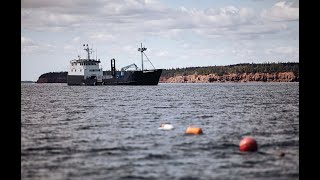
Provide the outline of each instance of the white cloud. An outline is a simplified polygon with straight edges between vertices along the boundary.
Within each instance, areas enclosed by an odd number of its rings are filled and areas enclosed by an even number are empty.
[[[21,54],[24,55],[28,55],[36,53],[49,53],[54,51],[55,46],[54,46],[50,44],[40,43],[33,40],[29,38],[22,36],[21,37]]]
[[[188,43],[183,43],[182,46],[182,48],[189,48],[191,45]]]
[[[21,53],[24,54],[28,54],[33,52],[35,48],[36,50],[38,46],[36,45],[34,41],[29,38],[23,37],[21,37]]]
[[[266,22],[268,23],[247,24],[246,24],[239,26],[235,26],[216,28],[200,28],[193,31],[198,34],[208,38],[218,38],[236,40],[255,39],[259,39],[264,37],[264,35],[272,34],[276,34],[284,31],[287,29],[287,25],[283,23],[278,23]]]
[[[30,9],[23,9],[21,10],[22,18],[21,16],[22,21],[21,22],[22,28],[38,30],[43,31],[49,30],[50,31],[61,31],[65,29],[67,27],[71,27],[75,26],[82,21],[84,17],[81,15],[74,15],[66,13],[59,13],[52,11],[51,11],[44,9],[35,9],[30,11]]]
[[[126,0],[112,0],[104,1],[102,0],[90,1],[90,3],[83,3],[86,1],[67,1],[64,6],[63,1],[45,2],[33,0],[31,1],[22,1],[22,28],[41,31],[63,31],[68,29],[74,31],[84,31],[88,33],[91,39],[106,41],[113,40],[114,34],[126,34],[134,32],[138,34],[142,32],[151,35],[159,36],[167,38],[174,38],[183,36],[187,32],[195,33],[202,36],[213,38],[234,34],[255,33],[253,34],[275,33],[284,29],[263,22],[260,16],[253,9],[241,7],[229,6],[221,8],[210,8],[203,10],[192,8],[179,7],[174,9],[165,6],[158,1]],[[280,17],[284,18],[287,13],[294,14],[296,8],[291,7],[286,3],[279,2],[272,8],[263,12],[261,16],[273,15],[269,17]],[[91,34],[98,31],[103,32],[99,34]]]
[[[254,51],[250,49],[233,49],[232,52],[236,57],[245,58],[247,58],[253,55]]]
[[[101,41],[105,41],[109,42],[115,40],[115,38],[112,34],[104,33],[95,33],[89,36],[89,37],[92,41],[97,42]]]
[[[243,26],[235,33],[240,34],[264,34],[275,33],[286,29],[288,27],[284,24],[281,24],[277,23],[278,24],[272,23],[267,23],[269,24],[265,24],[247,25]]]
[[[294,47],[290,47],[288,46],[286,47],[279,47],[268,49],[264,52],[267,54],[271,54],[275,53],[282,54],[298,54],[299,52],[299,48]]]
[[[78,35],[76,38],[75,36],[72,40],[73,42],[78,43],[79,43],[81,39]]]
[[[277,3],[270,9],[266,10],[265,10],[261,12],[261,17],[262,17],[268,20],[277,21],[288,21],[299,20],[299,7],[296,7],[296,3],[290,2],[282,1]]]
[[[163,50],[165,51],[160,51],[156,53],[155,52],[155,56],[161,57],[165,57],[169,55],[168,51],[167,51]]]
[[[86,28],[95,29],[97,25],[99,26],[103,24],[108,27],[110,25],[125,23],[131,23],[139,21],[142,22],[147,18],[152,18],[156,19],[158,16],[162,16],[163,8],[157,1],[119,0],[105,0],[83,1],[79,0],[71,1],[61,1],[63,0],[45,2],[38,0],[32,0],[30,1],[23,1],[21,11],[22,27],[24,28],[40,30],[54,30],[58,27],[64,29],[77,27],[80,25],[86,25]]]
[[[34,41],[29,38],[23,37],[21,37],[21,46],[31,46],[35,45]]]
[[[72,1],[58,0],[53,1],[39,0],[41,1],[37,0],[22,0],[21,2],[21,6],[24,8],[34,8],[51,7],[57,7],[68,6],[71,2]]]
[[[63,48],[65,52],[71,52],[69,51],[74,52],[75,51],[75,47],[72,45],[68,44],[69,45],[65,45]]]

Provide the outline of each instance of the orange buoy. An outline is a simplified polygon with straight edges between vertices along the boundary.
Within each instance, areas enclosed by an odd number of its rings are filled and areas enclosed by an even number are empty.
[[[243,138],[240,142],[239,147],[240,145],[240,151],[257,151],[258,147],[257,143],[255,139],[251,137],[247,137]]]
[[[196,135],[204,133],[203,132],[201,128],[197,127],[188,127],[186,131],[187,134],[195,134]]]

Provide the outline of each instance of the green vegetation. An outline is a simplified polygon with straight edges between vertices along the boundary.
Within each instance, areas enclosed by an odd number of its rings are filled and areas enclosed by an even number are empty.
[[[67,76],[68,72],[51,72],[43,74],[38,78],[37,83],[66,83],[67,81]]]
[[[219,66],[197,67],[180,68],[172,69],[164,69],[161,76],[164,77],[169,77],[183,75],[183,76],[196,74],[201,75],[215,74],[221,76],[225,74],[240,73],[271,73],[288,72],[292,72],[296,75],[294,76],[299,76],[299,63],[291,62],[289,62],[285,63],[267,63],[257,64],[251,63],[253,64],[247,63],[238,64],[223,66]]]
[[[50,72],[48,73],[43,74],[38,78],[58,78],[58,77],[62,78],[66,78],[68,73],[69,72]]]

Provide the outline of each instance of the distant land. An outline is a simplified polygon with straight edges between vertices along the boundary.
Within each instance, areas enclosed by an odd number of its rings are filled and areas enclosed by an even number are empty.
[[[160,78],[160,83],[202,83],[225,82],[291,82],[299,82],[299,63],[293,62],[288,62],[286,63],[263,63],[259,64],[255,63],[246,63],[230,65],[222,66],[191,67],[183,68],[178,68],[164,69]],[[50,72],[41,75],[35,83],[67,83],[67,72]],[[111,71],[104,71],[104,75],[107,73]]]
[[[35,81],[21,81],[21,83],[35,83]]]
[[[68,72],[51,72],[43,74],[38,78],[39,79],[35,82],[40,83],[67,83],[67,78]]]

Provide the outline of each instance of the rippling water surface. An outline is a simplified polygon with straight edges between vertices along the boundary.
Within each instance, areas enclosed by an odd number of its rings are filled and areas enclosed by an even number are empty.
[[[21,84],[21,179],[156,179],[299,179],[299,83],[215,83],[213,84],[160,84],[156,86],[68,86],[64,84]],[[239,143],[242,138],[249,135],[257,140],[259,147],[258,152],[248,153],[239,152]],[[204,135],[186,135],[185,130],[190,125],[200,126],[203,130]],[[172,123],[176,129],[169,131],[159,130],[160,123]]]

